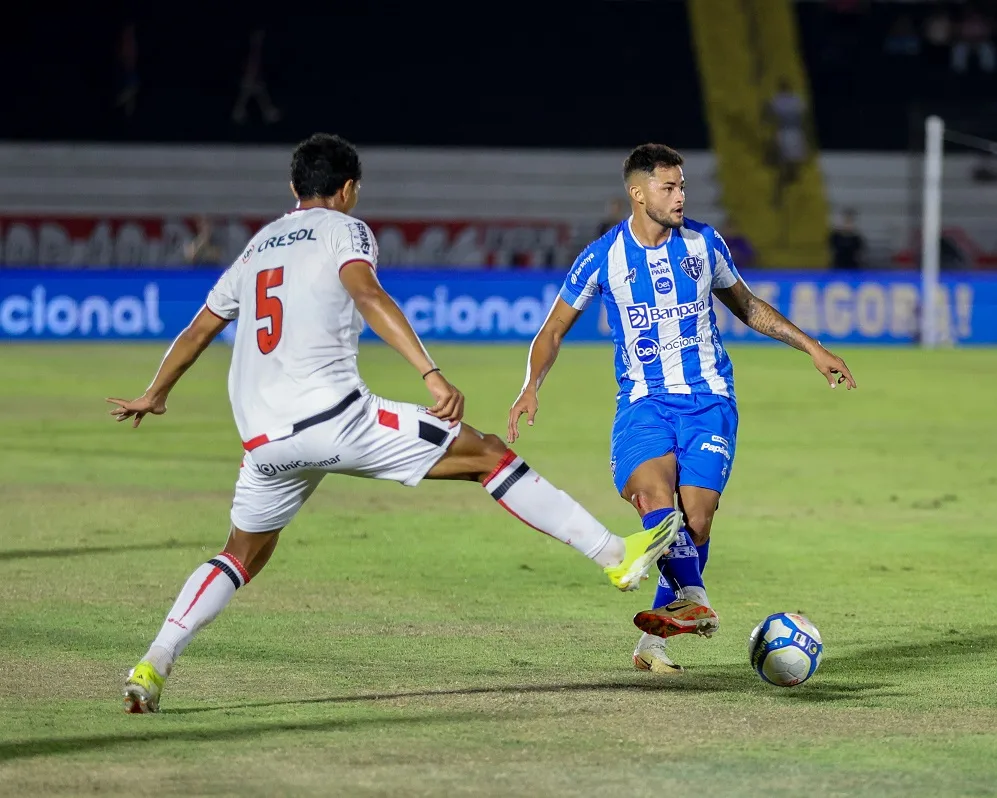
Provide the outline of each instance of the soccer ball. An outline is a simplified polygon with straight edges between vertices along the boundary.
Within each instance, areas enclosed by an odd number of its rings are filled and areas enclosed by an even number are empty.
[[[778,613],[768,617],[755,628],[749,637],[748,648],[751,665],[763,680],[776,686],[787,687],[801,684],[812,676],[819,666],[823,652],[822,638],[816,627],[804,616],[791,613]]]

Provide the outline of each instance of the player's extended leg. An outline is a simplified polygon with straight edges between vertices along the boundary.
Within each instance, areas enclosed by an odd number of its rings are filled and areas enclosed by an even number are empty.
[[[645,630],[633,653],[635,668],[666,674],[680,673],[682,669],[667,654],[664,638],[682,632],[713,633],[706,627],[715,622],[716,616],[706,601],[696,550],[687,531],[682,529],[676,544],[658,564],[661,573],[653,607],[672,625],[652,634]],[[677,465],[674,452],[642,462],[632,471],[621,491],[621,496],[629,500],[641,516],[645,527],[653,526],[671,515],[679,515],[674,508]]]
[[[275,441],[246,454],[236,486],[231,515],[232,524],[227,542],[220,553],[197,568],[187,580],[146,655],[130,672],[125,685],[125,709],[133,714],[158,711],[161,691],[175,661],[200,630],[214,619],[227,605],[237,590],[257,575],[269,560],[278,542],[280,532],[293,518],[321,481],[323,474],[312,470],[277,472],[267,464],[271,458],[279,462],[295,458],[292,441]]]
[[[698,553],[700,573],[704,573],[709,554],[710,537],[713,520],[719,504],[720,493],[712,489],[693,486],[679,486],[679,506],[682,510],[686,521],[686,528]]]
[[[568,494],[556,488],[507,447],[499,436],[483,434],[465,424],[444,455],[426,474],[427,478],[478,481],[504,509],[522,522],[571,546],[603,567],[613,584],[622,590],[636,589],[651,567],[675,540],[681,521],[677,516],[670,522],[623,539],[611,533]]]
[[[705,588],[687,587],[679,591],[679,600],[667,606],[655,604],[655,608],[638,613],[633,621],[645,634],[638,646],[651,646],[652,641],[643,639],[650,636],[664,638],[678,633],[694,631],[700,635],[711,636],[719,627],[719,620],[711,608],[710,614],[702,614],[702,608],[710,608]],[[713,489],[691,486],[679,486],[679,502],[686,515],[685,532],[686,539],[674,547],[664,561],[674,566],[678,563],[695,564],[702,586],[702,569],[705,565],[712,523],[721,494]],[[677,620],[675,611],[683,601],[701,605],[695,610],[682,612],[686,617]],[[683,572],[691,565],[683,564],[680,568]]]
[[[246,584],[261,571],[276,547],[280,529],[262,533],[248,533],[233,527],[223,551],[197,568],[187,580],[148,651],[126,680],[124,698],[126,711],[136,713],[157,712],[161,690],[176,660],[200,629],[212,621],[225,607],[239,588]]]
[[[674,580],[685,580],[686,585],[678,591],[679,597],[709,608],[709,604],[703,584],[701,556],[706,555],[710,529],[720,496],[730,476],[735,451],[738,416],[733,400],[727,397],[707,395],[672,399],[679,417],[676,456],[680,471],[679,503],[688,514],[686,531],[682,541],[670,552],[667,563]],[[700,615],[677,623],[673,605],[639,613],[633,621],[644,632],[663,637],[687,631],[709,636],[720,627],[716,614],[710,608],[708,615]]]
[[[641,516],[645,527],[656,525],[673,512],[675,501],[676,457],[672,453],[640,463],[627,480],[621,494],[630,501]],[[672,603],[676,598],[691,600],[698,604],[708,604],[704,587],[696,548],[687,527],[681,531],[675,545],[659,563],[660,571],[666,579],[660,580],[654,606],[659,607]]]

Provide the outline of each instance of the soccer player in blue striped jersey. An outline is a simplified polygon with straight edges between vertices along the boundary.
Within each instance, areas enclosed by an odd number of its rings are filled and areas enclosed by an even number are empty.
[[[538,391],[555,360],[562,340],[585,308],[598,296],[604,303],[615,349],[615,370],[619,388],[610,463],[616,489],[640,514],[646,530],[656,527],[675,513],[684,513],[684,531],[667,556],[658,562],[661,577],[652,610],[637,614],[634,622],[644,633],[633,655],[636,668],[664,673],[681,672],[666,651],[665,638],[687,631],[709,636],[719,628],[719,620],[708,599],[702,576],[708,556],[711,528],[720,497],[730,476],[736,448],[738,420],[732,366],[718,331],[713,306],[714,295],[750,328],[807,353],[832,388],[839,384],[857,387],[846,363],[753,294],[739,275],[723,237],[710,226],[684,216],[685,184],[680,153],[659,143],[638,146],[625,161],[623,175],[633,214],[586,247],[576,259],[544,324],[531,345],[524,388],[509,412],[508,440],[518,439],[520,417],[526,414],[532,427],[538,408]]]

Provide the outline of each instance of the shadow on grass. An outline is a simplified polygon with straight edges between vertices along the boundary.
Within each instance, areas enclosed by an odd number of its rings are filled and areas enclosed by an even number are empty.
[[[550,694],[598,691],[616,691],[651,694],[665,692],[709,693],[728,692],[766,694],[778,689],[764,683],[749,669],[744,672],[704,673],[688,673],[681,677],[641,677],[595,682],[561,683],[538,685],[511,685],[446,689],[433,689],[352,695],[346,695],[179,708],[165,710],[165,714],[178,715],[230,710],[325,704],[339,704],[361,702],[389,702],[401,699],[512,694]],[[796,689],[795,696],[798,700],[818,703],[845,700],[853,700],[869,692],[888,686],[883,684],[844,685],[819,683]]]
[[[244,724],[221,728],[178,729],[174,728],[136,729],[127,733],[102,735],[78,736],[4,742],[0,743],[0,762],[43,756],[70,755],[146,743],[182,741],[195,742],[257,738],[268,733],[342,731],[372,726],[425,725],[447,724],[480,721],[485,717],[479,712],[460,712],[373,718],[344,718],[310,721]],[[142,723],[143,719],[135,718],[135,723]]]
[[[953,628],[937,634],[933,638],[919,641],[908,641],[847,650],[839,655],[830,655],[823,669],[837,676],[880,674],[897,674],[915,671],[936,671],[958,660],[975,657],[997,654],[997,632],[991,627],[982,634],[961,632]]]
[[[0,550],[0,562],[20,560],[77,557],[99,554],[111,554],[146,551],[153,551],[202,547],[203,543],[186,542],[174,540],[167,540],[153,543],[135,544],[129,544],[114,546],[83,546],[48,549],[26,549]]]

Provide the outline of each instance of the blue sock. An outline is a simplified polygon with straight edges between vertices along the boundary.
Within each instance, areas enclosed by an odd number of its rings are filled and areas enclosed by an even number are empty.
[[[697,549],[693,544],[687,530],[683,527],[676,542],[671,548],[669,552],[659,563],[662,573],[669,577],[676,589],[691,587],[703,588],[704,584],[700,568],[700,562]]]
[[[709,554],[710,539],[707,539],[707,541],[701,545],[696,546],[699,557],[699,566],[701,575],[704,573]]]
[[[660,575],[654,600],[653,608],[661,607],[671,603],[676,600],[676,594],[668,576],[663,570]],[[644,529],[650,529],[657,526],[675,510],[671,508],[663,508],[657,510],[653,510],[643,516],[642,521]],[[662,558],[658,563],[660,569],[665,564],[666,560]]]
[[[676,600],[677,596],[668,577],[664,573],[660,573],[652,609],[659,608],[671,603]],[[659,565],[664,563],[664,559],[659,561]]]
[[[642,525],[645,530],[651,529],[657,526],[676,510],[672,508],[663,508],[650,511],[642,517]]]

